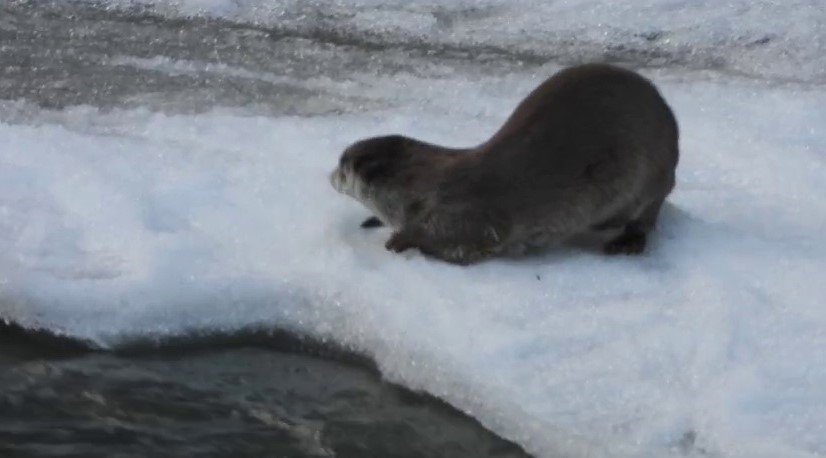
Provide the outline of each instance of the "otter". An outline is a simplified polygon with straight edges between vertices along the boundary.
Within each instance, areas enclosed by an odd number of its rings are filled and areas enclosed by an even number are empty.
[[[547,79],[524,99],[497,132],[485,142],[473,148],[446,148],[396,134],[359,140],[344,151],[330,178],[335,189],[360,201],[377,216],[364,221],[362,227],[391,226],[394,231],[385,246],[394,253],[417,247],[423,254],[462,266],[500,255],[518,255],[552,246],[582,233],[615,229],[615,234],[602,245],[607,254],[636,254],[644,252],[647,234],[653,229],[662,204],[675,185],[675,171],[678,161],[678,128],[674,114],[653,83],[635,72],[608,64],[589,64],[566,68]]]

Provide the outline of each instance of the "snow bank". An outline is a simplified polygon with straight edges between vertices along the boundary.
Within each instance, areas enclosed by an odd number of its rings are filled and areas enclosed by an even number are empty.
[[[405,76],[375,81],[372,89],[397,101],[399,108],[335,116],[264,118],[221,109],[199,115],[171,116],[138,109],[102,113],[88,106],[48,112],[17,102],[2,102],[0,113],[0,317],[31,327],[42,327],[113,347],[131,338],[256,328],[283,328],[334,341],[371,355],[388,379],[438,395],[539,456],[662,456],[684,452],[728,456],[817,456],[826,453],[826,234],[826,92],[746,82],[654,75],[677,113],[682,133],[678,186],[644,257],[610,257],[570,247],[524,261],[499,260],[462,268],[428,260],[413,252],[400,257],[383,250],[387,230],[363,231],[357,225],[369,213],[331,188],[326,179],[343,147],[361,136],[399,132],[454,146],[479,143],[505,119],[507,110],[548,73],[491,78],[423,80]],[[162,59],[154,63],[179,72],[181,66]]]

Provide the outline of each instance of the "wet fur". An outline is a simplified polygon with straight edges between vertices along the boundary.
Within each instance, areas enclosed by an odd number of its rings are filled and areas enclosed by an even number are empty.
[[[424,253],[452,263],[469,264],[492,256],[521,254],[530,249],[551,246],[588,230],[618,229],[622,232],[604,246],[606,254],[643,252],[647,234],[654,227],[661,204],[674,186],[674,174],[678,159],[678,128],[672,112],[652,83],[633,72],[607,65],[593,64],[565,69],[544,82],[523,100],[499,131],[485,143],[470,149],[449,149],[397,135],[371,138],[355,143],[342,154],[338,168],[330,175],[334,188],[363,202],[382,221],[395,230],[385,246],[395,252],[417,247]]]

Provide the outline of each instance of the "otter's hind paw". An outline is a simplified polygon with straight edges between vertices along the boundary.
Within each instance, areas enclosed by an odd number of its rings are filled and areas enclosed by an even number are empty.
[[[610,241],[604,246],[604,252],[609,255],[620,254],[628,254],[626,255],[640,254],[644,251],[646,244],[646,234],[642,232],[627,232]]]

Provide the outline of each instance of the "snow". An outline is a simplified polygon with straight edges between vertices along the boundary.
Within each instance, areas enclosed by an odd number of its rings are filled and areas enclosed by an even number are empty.
[[[344,147],[362,137],[396,132],[451,146],[474,145],[489,136],[523,95],[559,67],[551,65],[521,73],[485,76],[446,73],[435,80],[412,75],[360,75],[356,85],[317,78],[293,83],[391,102],[340,114],[269,117],[238,109],[218,108],[199,114],[165,114],[145,108],[102,110],[84,105],[49,111],[22,100],[0,103],[0,318],[116,347],[135,338],[172,336],[211,331],[232,332],[252,328],[286,329],[343,345],[370,356],[389,380],[439,396],[538,456],[663,456],[810,457],[826,455],[826,199],[826,92],[821,85],[756,80],[705,71],[648,70],[644,73],[656,82],[675,111],[682,133],[677,186],[643,257],[609,257],[577,247],[562,247],[544,256],[458,267],[423,258],[416,252],[394,255],[383,249],[388,230],[364,231],[358,225],[368,214],[358,203],[335,192],[326,180]],[[206,62],[121,56],[108,63],[171,73],[204,72],[270,80],[281,77]],[[777,18],[774,3],[692,2],[698,14],[743,26],[729,15],[772,17],[762,28],[798,17],[799,9]],[[173,16],[190,7],[225,16],[252,14],[249,2],[158,2]],[[559,28],[577,18],[591,27],[593,3],[583,0],[545,5],[570,12]],[[427,4],[383,2],[385,15],[400,8],[414,12]],[[623,9],[621,31],[649,24]],[[822,37],[817,24],[805,33],[778,27],[777,35]],[[506,28],[534,27],[529,17],[513,16]],[[278,5],[298,9],[299,2],[261,4],[263,19]],[[663,14],[684,2],[648,2]],[[782,55],[816,55],[818,43]],[[723,37],[731,37],[731,29],[701,24]],[[686,26],[686,41],[707,32]],[[493,31],[491,40],[508,41],[510,35]],[[817,3],[798,2],[810,14]]]

